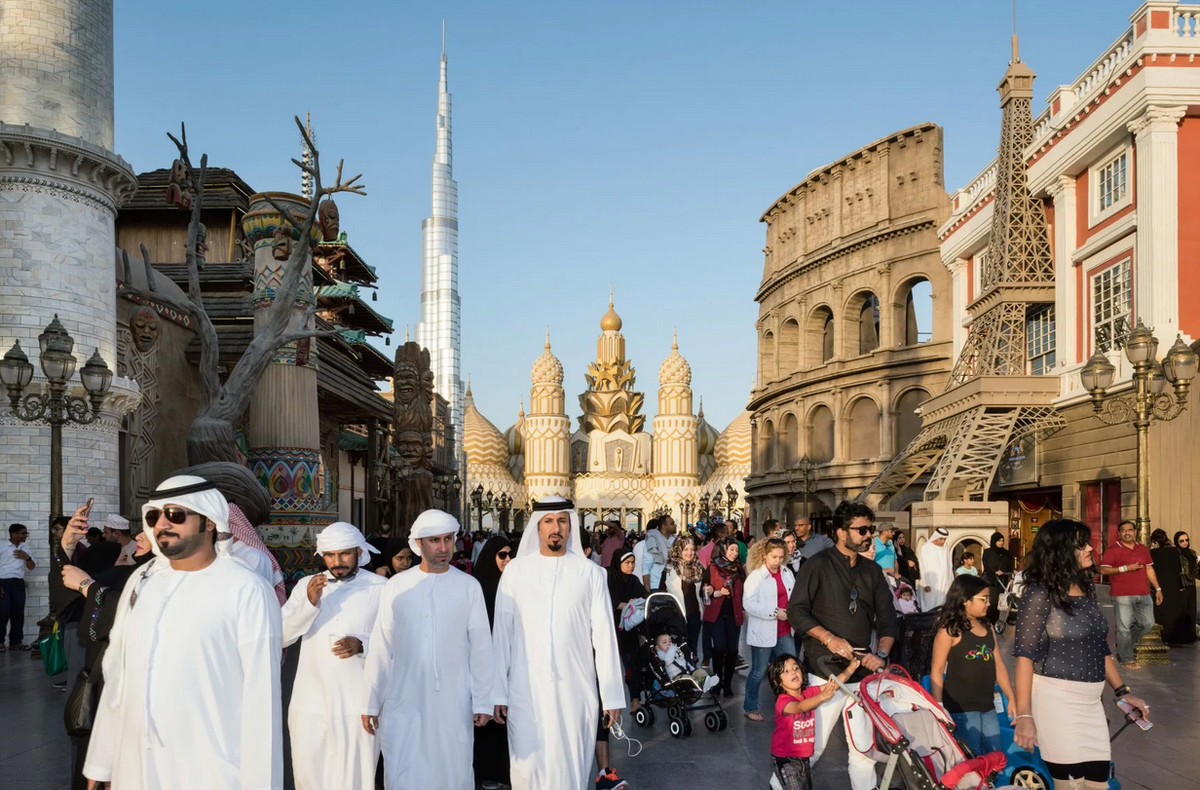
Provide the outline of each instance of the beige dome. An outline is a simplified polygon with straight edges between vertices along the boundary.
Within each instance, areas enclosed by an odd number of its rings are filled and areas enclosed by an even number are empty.
[[[608,310],[602,318],[600,322],[600,327],[602,331],[609,332],[607,331],[619,332],[624,324],[618,314],[614,311],[613,303],[610,297],[610,301]]]
[[[704,418],[702,408],[698,417],[697,430],[697,450],[699,455],[703,456],[715,453],[715,448],[720,435],[714,427]]]
[[[463,446],[467,453],[469,461],[472,465],[494,464],[502,466],[508,461],[508,453],[504,437],[496,427],[481,414],[475,406],[472,396],[468,388],[463,419]]]
[[[531,383],[536,384],[551,384],[562,385],[564,378],[564,371],[561,362],[552,354],[548,332],[543,354],[534,362],[531,372]]]
[[[751,463],[751,437],[750,412],[744,410],[732,421],[716,440],[714,451],[715,460],[718,466],[724,466],[747,465]]]
[[[670,354],[659,367],[659,386],[677,385],[690,386],[692,375],[690,365],[683,356],[678,353],[677,339],[672,345]]]
[[[508,456],[518,456],[524,454],[524,434],[525,415],[522,403],[517,422],[506,431],[503,436],[507,447]]]

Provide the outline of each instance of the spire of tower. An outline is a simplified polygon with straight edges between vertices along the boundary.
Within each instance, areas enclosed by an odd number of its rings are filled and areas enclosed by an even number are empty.
[[[314,181],[312,175],[306,171],[302,171],[301,182],[301,195],[307,200],[311,200],[313,196]],[[301,163],[311,167],[313,163],[313,154],[303,135],[301,135]],[[309,139],[315,146],[316,136],[311,124],[311,113],[306,111],[305,130]]]
[[[544,349],[545,350],[549,351],[551,348],[550,331],[550,327],[547,325]]]
[[[422,224],[422,280],[421,319],[416,328],[416,342],[429,351],[436,391],[449,401],[452,424],[461,430],[464,405],[464,393],[460,370],[461,348],[461,305],[458,289],[458,218],[457,185],[453,178],[451,98],[448,88],[448,61],[445,45],[445,19],[443,22],[436,122],[436,144],[431,166],[431,214]]]
[[[677,334],[677,326],[673,332],[673,337],[672,348],[673,352],[678,350]]]

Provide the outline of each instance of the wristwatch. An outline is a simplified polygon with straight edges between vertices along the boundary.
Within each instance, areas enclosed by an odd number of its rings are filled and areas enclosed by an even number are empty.
[[[877,657],[886,662],[889,658],[889,654],[881,650],[876,650],[873,654]]]

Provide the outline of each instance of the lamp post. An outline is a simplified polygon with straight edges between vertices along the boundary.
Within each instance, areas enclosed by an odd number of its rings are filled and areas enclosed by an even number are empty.
[[[500,514],[500,526],[499,533],[507,534],[509,526],[510,509],[512,504],[512,498],[506,493],[499,498],[499,504],[501,509]]]
[[[1157,359],[1158,338],[1140,320],[1125,341],[1125,355],[1133,367],[1133,391],[1122,395],[1107,395],[1106,391],[1112,384],[1117,369],[1100,351],[1094,354],[1081,370],[1081,384],[1090,393],[1096,417],[1108,425],[1133,423],[1137,435],[1137,483],[1136,524],[1139,542],[1148,545],[1151,529],[1149,492],[1149,428],[1153,421],[1170,421],[1179,416],[1185,408],[1191,381],[1197,373],[1197,356],[1180,336],[1160,363]],[[1173,386],[1174,398],[1164,390],[1169,382]]]
[[[683,499],[679,504],[682,519],[685,526],[691,526],[691,516],[694,506],[690,499]]]
[[[456,510],[461,510],[461,494],[463,487],[463,481],[456,472],[451,483],[454,506]],[[461,517],[461,512],[453,514],[457,517]]]
[[[699,510],[698,517],[701,519],[707,519],[709,511],[710,495],[707,492],[701,496],[699,502]]]
[[[738,495],[737,491],[733,488],[731,484],[727,484],[725,490],[727,506],[727,520],[731,520],[733,514]]]
[[[809,518],[809,497],[816,489],[819,478],[819,473],[816,465],[811,462],[806,454],[788,468],[788,480],[789,490],[793,493],[803,493],[803,517]]]
[[[50,470],[50,506],[52,519],[62,515],[62,425],[71,422],[86,426],[96,420],[111,385],[112,373],[97,349],[80,370],[80,379],[87,394],[87,399],[68,394],[67,386],[75,371],[77,358],[72,354],[74,341],[56,315],[39,337],[41,369],[48,382],[47,392],[23,394],[32,379],[33,368],[17,340],[0,361],[0,380],[6,388],[14,416],[25,422],[46,421],[51,427]]]
[[[481,483],[471,493],[471,501],[476,514],[477,524],[477,529],[482,532],[483,498],[483,488]]]

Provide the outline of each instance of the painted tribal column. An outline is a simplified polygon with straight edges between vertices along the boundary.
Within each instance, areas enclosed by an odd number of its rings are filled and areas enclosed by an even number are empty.
[[[271,527],[297,527],[287,542],[299,541],[308,527],[330,524],[335,515],[325,511],[324,476],[320,451],[317,391],[317,357],[315,340],[307,339],[280,348],[261,377],[250,405],[248,431],[249,467],[272,495]],[[262,195],[253,195],[243,222],[243,232],[255,249],[253,301],[255,332],[259,331],[282,280],[287,260],[299,239],[298,230],[287,224]],[[305,267],[294,310],[302,312],[315,303],[310,260]],[[290,193],[270,193],[272,198],[298,216],[307,215],[308,201]],[[313,225],[314,239],[320,231]]]

